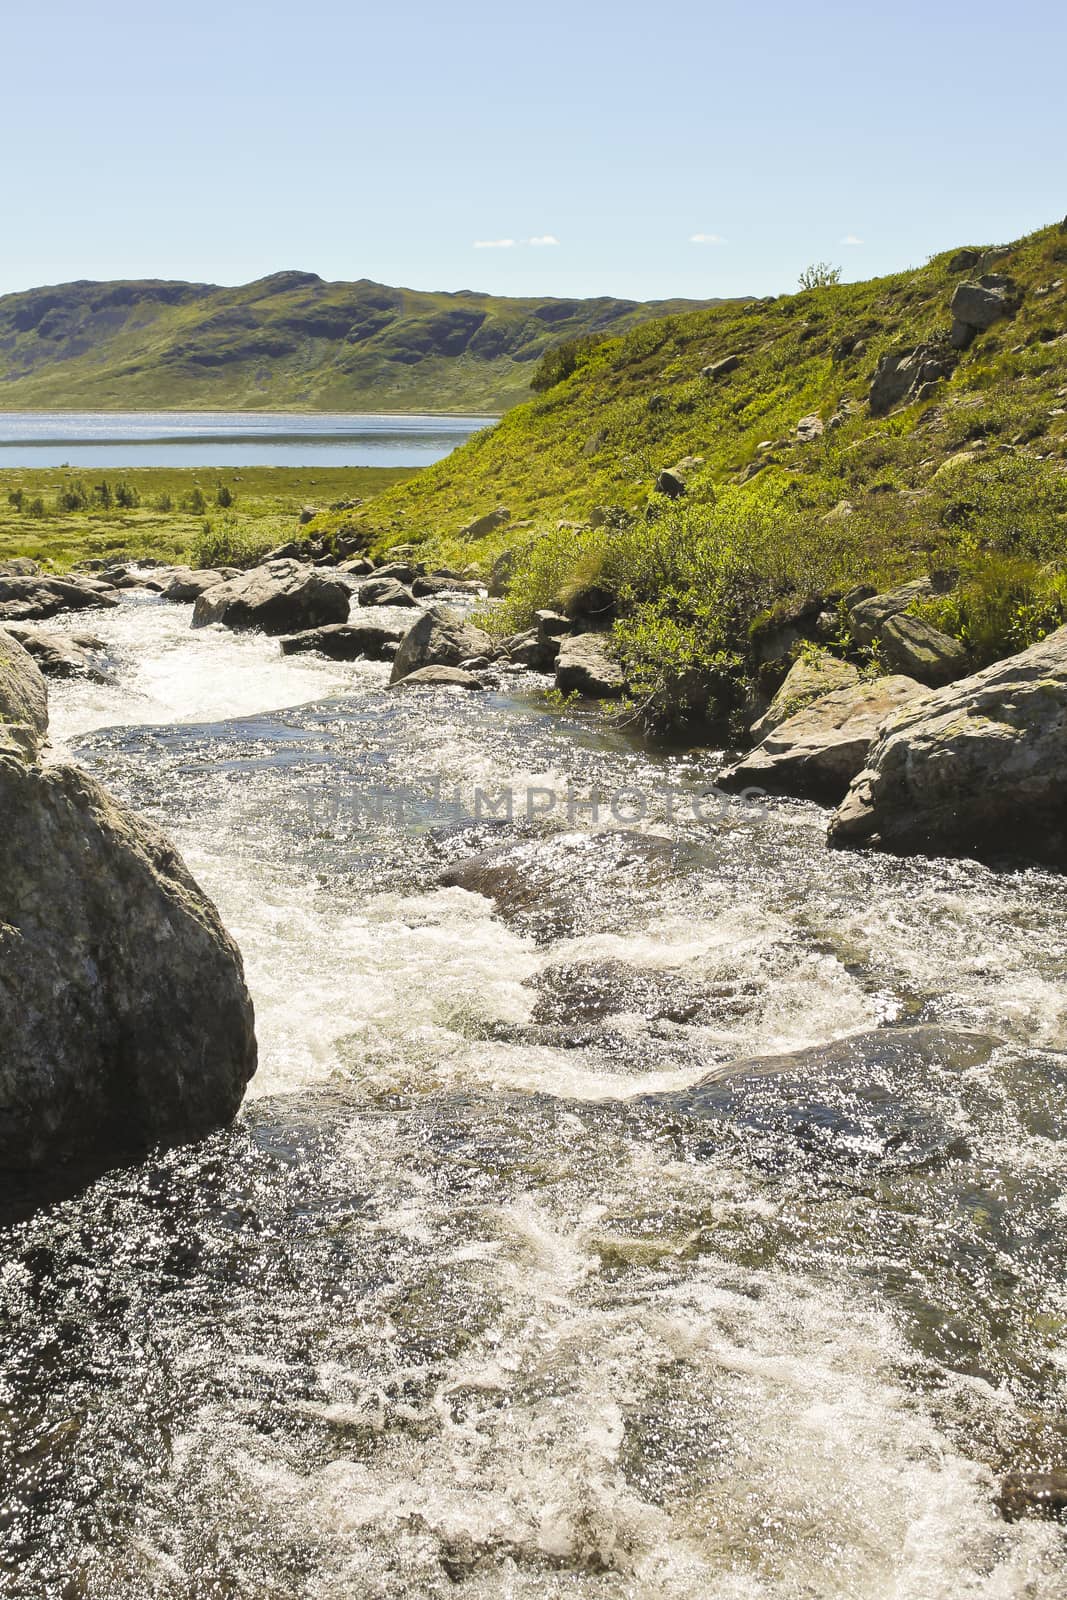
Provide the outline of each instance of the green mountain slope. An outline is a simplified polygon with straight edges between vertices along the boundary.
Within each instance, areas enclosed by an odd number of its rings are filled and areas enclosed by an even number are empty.
[[[429,293],[388,287],[369,281],[326,283],[312,273],[282,272],[238,288],[164,281],[80,282],[0,297],[0,409],[85,409],[220,408],[500,412],[528,397],[531,374],[545,350],[560,341],[626,330],[643,320],[700,303],[500,298],[471,292]]]
[[[1067,222],[1010,245],[942,254],[920,269],[869,282],[823,287],[770,301],[730,304],[649,322],[578,356],[578,370],[449,457],[368,505],[358,525],[379,548],[414,540],[447,561],[477,561],[486,572],[505,554],[513,567],[506,624],[521,626],[537,605],[554,604],[592,581],[612,592],[620,619],[617,635],[639,689],[654,701],[676,701],[689,676],[721,671],[733,687],[753,669],[749,632],[759,619],[809,593],[910,577],[941,562],[963,567],[966,581],[938,620],[983,658],[1028,641],[1067,617]],[[1007,315],[953,344],[950,304],[959,286],[991,275]],[[662,470],[689,456],[684,494],[673,500],[655,488]],[[461,530],[498,507],[502,515],[468,534]]]

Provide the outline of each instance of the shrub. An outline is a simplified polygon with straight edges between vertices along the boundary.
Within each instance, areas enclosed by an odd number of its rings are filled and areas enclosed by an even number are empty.
[[[204,568],[223,566],[248,567],[255,565],[277,540],[272,524],[257,532],[254,528],[243,528],[233,521],[216,527],[210,520],[205,520],[199,533],[193,539],[190,551],[193,566]]]
[[[802,271],[798,278],[798,284],[801,291],[837,286],[841,280],[841,269],[824,261],[811,264]]]
[[[599,341],[589,336],[583,336],[551,348],[543,355],[531,379],[531,388],[536,392],[546,391],[568,378],[587,361],[591,352],[597,348]]]

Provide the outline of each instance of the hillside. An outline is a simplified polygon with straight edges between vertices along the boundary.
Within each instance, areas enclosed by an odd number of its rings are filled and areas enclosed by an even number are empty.
[[[390,287],[369,281],[327,283],[312,273],[289,271],[237,288],[164,281],[79,282],[0,297],[0,409],[283,409],[499,412],[529,397],[530,375],[547,348],[561,341],[624,331],[653,316],[691,308],[699,302],[638,302],[619,300],[510,299],[471,292],[431,293]]]
[[[978,247],[942,254],[917,270],[863,283],[822,287],[768,301],[729,304],[650,322],[577,355],[577,371],[445,460],[369,504],[358,525],[377,547],[414,540],[438,558],[478,562],[487,573],[503,555],[512,571],[506,622],[520,626],[533,611],[593,581],[610,591],[621,619],[617,634],[639,688],[662,702],[675,700],[687,675],[716,663],[731,680],[745,674],[748,631],[759,615],[807,592],[891,581],[943,562],[966,568],[955,614],[940,617],[982,656],[1009,642],[1026,642],[1067,616],[1067,230],[1064,223],[1005,247]],[[953,341],[950,300],[967,283],[1001,312],[985,331],[967,330]],[[499,508],[500,515],[465,534],[463,528]],[[659,474],[690,457],[676,478]]]

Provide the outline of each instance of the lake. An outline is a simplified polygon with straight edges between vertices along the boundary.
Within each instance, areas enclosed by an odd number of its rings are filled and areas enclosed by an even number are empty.
[[[0,412],[0,467],[17,468],[69,466],[89,468],[153,467],[348,466],[426,466],[443,457],[497,418],[439,415],[154,411],[150,412]]]

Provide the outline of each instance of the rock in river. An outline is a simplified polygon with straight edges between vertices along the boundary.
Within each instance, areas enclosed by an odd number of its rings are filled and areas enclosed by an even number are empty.
[[[197,599],[192,620],[194,628],[219,623],[233,629],[257,628],[268,634],[290,633],[347,620],[352,599],[347,584],[306,565],[286,560],[280,560],[252,570],[239,577],[211,587]]]
[[[899,851],[966,853],[993,859],[1019,856],[1067,867],[1067,627],[1026,651],[930,694],[901,711],[882,732],[831,825],[830,841],[837,846],[876,845]]]
[[[386,609],[380,612],[358,614],[351,620],[301,632],[281,640],[282,654],[318,652],[335,660],[349,661],[363,658],[377,660],[391,659],[409,626],[409,620]]]
[[[856,667],[823,651],[817,651],[799,657],[792,666],[767,711],[751,728],[752,739],[759,742],[807,705],[833,691],[851,687],[859,683],[859,673]]]
[[[416,670],[391,683],[389,687],[393,690],[406,689],[410,687],[456,687],[467,690],[478,690],[484,687],[482,681],[472,672],[458,667],[438,666],[428,666]]]
[[[0,754],[15,751],[31,759],[35,757],[46,739],[48,723],[47,688],[41,672],[29,654],[15,638],[0,628]]]
[[[395,682],[423,667],[432,666],[458,667],[463,661],[493,654],[493,645],[489,635],[471,623],[461,611],[437,604],[427,609],[404,635],[394,662],[391,682]]]
[[[0,577],[0,623],[45,620],[66,611],[94,608],[109,608],[120,602],[108,591],[109,587],[89,578],[63,578],[31,576]]]
[[[625,692],[626,683],[623,669],[611,652],[608,637],[601,634],[584,633],[567,637],[562,641],[556,664],[556,687],[564,692],[575,692],[589,698],[617,698]]]

